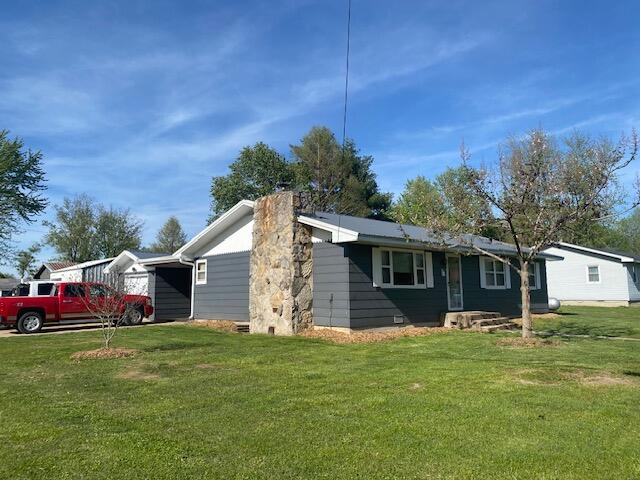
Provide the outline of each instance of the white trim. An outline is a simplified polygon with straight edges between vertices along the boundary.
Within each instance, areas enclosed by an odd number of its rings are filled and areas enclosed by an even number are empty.
[[[586,278],[587,284],[600,284],[602,279],[601,278],[601,273],[600,266],[597,264],[586,265]],[[592,268],[597,268],[598,280],[596,281],[592,281],[590,280],[589,269]]]
[[[135,263],[139,262],[139,258],[128,250],[124,250],[123,252],[116,257],[104,268],[103,273],[107,274],[111,273],[111,270],[120,263],[122,259],[128,258]]]
[[[242,217],[248,213],[248,211],[253,211],[254,205],[254,201],[242,200],[228,210],[195,236],[188,242],[174,253],[172,256],[177,258],[186,257],[190,251],[196,249],[203,241],[207,242],[213,239],[219,231],[222,231],[235,222],[237,219]]]
[[[462,263],[460,254],[455,254],[448,253],[446,256],[446,264],[445,268],[446,272],[446,283],[448,306],[448,311],[460,311],[464,310],[464,297],[463,290],[462,267]],[[449,265],[448,258],[457,258],[458,260],[459,277],[460,289],[460,308],[451,308],[451,295],[449,285]]]
[[[569,248],[580,250],[587,252],[618,259],[623,263],[632,262],[637,262],[634,258],[619,254],[616,254],[586,247],[581,246],[564,242],[557,242],[557,246],[558,245]]]
[[[202,285],[207,284],[207,270],[208,268],[207,263],[207,259],[200,259],[195,261],[194,269],[195,273],[195,281],[196,285]],[[204,279],[199,281],[198,277],[198,273],[200,273],[198,269],[199,265],[204,265]]]
[[[97,260],[89,261],[77,264],[72,266],[57,270],[52,271],[56,273],[78,270],[100,264],[100,263],[104,263],[113,261],[115,257],[110,257],[112,258],[108,258]]]
[[[504,263],[497,260],[493,258],[485,256],[480,256],[479,259],[480,282],[480,286],[482,289],[499,290],[506,290],[511,288],[511,268],[510,263]],[[486,272],[485,261],[489,261],[493,263],[501,263],[503,266],[504,276],[505,280],[504,285],[486,285]],[[497,277],[494,269],[494,279]]]
[[[541,288],[540,271],[540,266],[539,262],[534,262],[530,263],[534,268],[534,277],[535,285],[529,285],[529,290],[538,290]]]
[[[387,247],[373,247],[372,252],[373,286],[390,289],[419,289],[434,288],[432,254],[423,250],[391,248]],[[395,285],[393,278],[393,252],[413,253],[413,280],[417,283],[417,271],[421,268],[417,267],[416,256],[421,254],[424,260],[423,264],[424,280],[423,284],[414,283],[413,285]],[[382,250],[389,251],[390,283],[384,283],[382,275]]]
[[[332,236],[331,241],[332,243],[351,242],[358,240],[359,233],[342,227],[313,218],[305,216],[298,216],[298,221],[303,224],[330,232]]]

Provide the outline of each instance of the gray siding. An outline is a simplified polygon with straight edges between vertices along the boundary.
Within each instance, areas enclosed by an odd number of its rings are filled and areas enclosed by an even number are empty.
[[[445,254],[438,252],[432,252],[433,265],[434,287],[425,289],[384,289],[373,286],[371,246],[353,244],[346,247],[349,261],[349,301],[350,327],[355,328],[388,326],[393,324],[394,315],[405,315],[408,322],[417,323],[440,324],[441,313],[448,312],[446,277],[442,274],[445,267]],[[511,272],[511,289],[497,290],[481,289],[480,284],[479,256],[461,256],[464,310],[476,310],[497,311],[506,315],[518,315],[521,311],[519,275],[513,270]],[[541,260],[540,271],[541,289],[531,291],[531,304],[548,304],[545,262]]]
[[[185,319],[189,317],[190,313],[191,290],[192,272],[191,268],[168,268],[158,267],[155,271],[155,297],[154,301],[155,313],[155,320],[158,321],[180,319]]]
[[[439,274],[439,266],[445,257],[439,253],[433,253],[434,276],[434,288],[420,289],[384,289],[373,286],[372,263],[372,246],[352,244],[348,246],[350,287],[350,305],[351,327],[356,328],[384,326],[393,325],[394,315],[405,315],[409,323],[426,323],[436,325],[440,323],[440,313],[447,310],[446,282]]]
[[[520,315],[521,309],[520,276],[515,270],[511,268],[511,288],[502,290],[498,289],[494,290],[480,288],[479,256],[462,256],[462,265],[464,310],[473,310],[496,311],[508,316]],[[531,291],[531,299],[532,307],[536,304],[548,305],[545,262],[540,260],[540,273],[541,289]]]
[[[349,327],[349,261],[345,254],[345,247],[330,243],[314,243],[313,248],[313,316],[315,325],[328,326]]]
[[[249,321],[249,252],[241,252],[204,257],[201,258],[207,259],[207,283],[202,285],[195,285],[194,300],[194,318],[199,319],[207,319],[245,321]]]

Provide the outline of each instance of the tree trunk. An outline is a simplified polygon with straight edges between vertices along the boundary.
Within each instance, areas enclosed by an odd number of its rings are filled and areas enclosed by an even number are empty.
[[[531,310],[529,282],[529,262],[521,260],[520,265],[521,293],[522,313],[522,338],[532,338],[533,336]]]

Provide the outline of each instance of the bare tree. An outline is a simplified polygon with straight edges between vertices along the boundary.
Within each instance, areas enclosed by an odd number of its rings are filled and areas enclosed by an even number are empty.
[[[576,132],[559,145],[552,136],[541,130],[534,130],[523,138],[510,138],[502,148],[497,163],[476,168],[469,165],[470,155],[463,145],[461,155],[467,178],[468,194],[477,196],[489,203],[494,211],[491,220],[507,231],[508,240],[514,245],[517,264],[484,248],[482,243],[463,233],[470,223],[477,224],[479,229],[488,227],[481,218],[474,222],[460,218],[456,227],[449,222],[446,235],[448,245],[455,238],[456,243],[467,246],[469,250],[492,258],[517,271],[520,277],[522,312],[522,337],[532,337],[532,325],[529,283],[530,265],[543,249],[568,237],[573,231],[622,213],[640,204],[640,181],[636,179],[632,197],[626,195],[620,181],[621,172],[637,158],[638,138],[634,130],[629,138],[623,135],[617,143],[604,139],[594,139]],[[435,219],[431,228],[437,232],[445,232]]]
[[[148,296],[129,293],[130,286],[126,287],[122,273],[108,276],[112,279],[108,284],[96,283],[78,284],[87,289],[86,295],[78,295],[84,299],[86,308],[89,314],[100,322],[104,349],[110,349],[112,341],[121,325],[139,325],[144,320],[144,306]]]

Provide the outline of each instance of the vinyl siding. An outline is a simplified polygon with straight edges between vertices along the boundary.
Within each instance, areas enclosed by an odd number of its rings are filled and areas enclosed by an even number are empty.
[[[372,262],[372,246],[352,244],[346,247],[349,263],[349,304],[350,324],[351,328],[361,328],[393,325],[394,315],[405,315],[408,323],[424,323],[438,325],[442,314],[448,311],[448,305],[445,269],[445,255],[440,252],[432,252],[434,287],[423,289],[383,288],[373,287]],[[503,290],[489,290],[480,287],[479,256],[461,256],[464,310],[476,310],[497,311],[505,315],[517,315],[521,313],[520,284],[519,275],[515,270],[511,269],[511,288]],[[545,261],[539,261],[541,289],[531,291],[531,305],[546,308],[548,301],[546,286]]]
[[[464,310],[496,311],[504,315],[514,316],[521,314],[521,307],[520,276],[514,268],[510,268],[510,276],[511,288],[505,289],[485,289],[480,287],[480,257],[476,256],[462,256]],[[548,305],[548,300],[546,284],[546,272],[545,261],[539,261],[540,288],[530,291],[532,310],[546,309]]]
[[[587,254],[564,248],[551,247],[544,252],[564,257],[563,261],[551,261],[547,264],[549,296],[563,301],[626,301],[630,300],[629,285],[629,273],[625,265],[615,260],[599,255]],[[587,283],[587,267],[591,265],[598,265],[600,269],[600,283]]]
[[[636,302],[640,301],[640,262],[635,264],[630,264],[626,265],[627,275],[627,280],[629,292],[629,300],[632,302]],[[634,265],[638,276],[638,281],[636,284],[633,280],[632,272]]]
[[[447,309],[446,281],[436,274],[436,265],[440,265],[444,256],[439,253],[433,253],[434,279],[434,288],[418,289],[381,288],[373,286],[372,257],[372,247],[367,245],[350,244],[348,248],[350,289],[349,294],[350,306],[351,328],[358,328],[386,326],[394,325],[394,315],[405,315],[408,323],[426,323],[437,325],[440,321],[440,313]]]
[[[328,326],[349,327],[349,261],[345,254],[345,247],[330,243],[313,243],[313,312],[314,324],[320,326]]]
[[[212,256],[200,257],[207,260],[207,284],[195,284],[194,301],[194,318],[199,319],[232,320],[239,321],[249,321],[249,252],[241,252]]]

